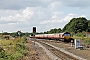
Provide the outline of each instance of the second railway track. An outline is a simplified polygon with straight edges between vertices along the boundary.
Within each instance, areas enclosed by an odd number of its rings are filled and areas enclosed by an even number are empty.
[[[39,41],[35,40],[42,45],[51,52],[55,55],[62,60],[78,60],[78,59],[65,53],[49,45],[44,42]]]

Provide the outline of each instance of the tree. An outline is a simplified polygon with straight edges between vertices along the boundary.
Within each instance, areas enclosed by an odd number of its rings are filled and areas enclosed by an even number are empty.
[[[88,27],[87,32],[90,32],[90,20],[88,20]]]
[[[27,32],[25,33],[22,34],[26,36],[27,36],[31,35]]]
[[[9,33],[8,32],[4,32],[1,34],[5,35],[9,35]]]
[[[47,33],[52,33],[50,34],[55,33],[60,33],[62,31],[61,28],[56,29],[55,27],[53,30],[52,28],[49,32],[48,30]]]
[[[62,32],[61,28],[58,28],[57,31],[57,33],[61,33]]]
[[[80,18],[75,18],[71,19],[69,23],[65,25],[65,28],[64,26],[63,31],[75,32],[79,32],[86,31],[86,30],[88,27],[88,20],[87,19],[83,17],[78,17]]]
[[[74,29],[78,32],[86,31],[87,27],[88,29],[88,25],[87,22],[88,24],[87,19],[83,18],[76,18],[78,19],[74,27]]]
[[[9,34],[14,37],[16,36],[16,32],[14,32]]]

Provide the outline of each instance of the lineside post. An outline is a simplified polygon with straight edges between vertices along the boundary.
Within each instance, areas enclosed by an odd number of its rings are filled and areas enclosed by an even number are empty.
[[[35,46],[35,37],[36,31],[36,27],[33,27],[33,34],[34,44]]]
[[[71,40],[71,47],[73,47],[73,40]]]

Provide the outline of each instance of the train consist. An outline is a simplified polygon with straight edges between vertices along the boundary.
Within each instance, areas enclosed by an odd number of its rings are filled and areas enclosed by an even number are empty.
[[[68,32],[63,32],[65,33],[61,33],[49,34],[36,34],[34,37],[40,39],[51,39],[60,40],[64,42],[71,42],[72,38],[70,37],[70,33]],[[32,39],[33,37],[34,36],[30,36]]]

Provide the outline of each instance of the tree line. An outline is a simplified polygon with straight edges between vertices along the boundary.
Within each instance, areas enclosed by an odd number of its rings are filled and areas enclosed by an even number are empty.
[[[84,17],[80,17],[78,18],[73,18],[69,21],[71,22],[69,22],[65,25],[63,29],[59,28],[55,28],[51,29],[49,31],[43,32],[39,32],[41,33],[36,32],[36,34],[50,34],[55,33],[68,32],[78,33],[85,32],[90,32],[90,20],[88,20]],[[2,34],[11,34],[9,35],[16,37],[14,36],[19,36],[18,33],[19,32],[10,33],[5,32]],[[32,33],[25,32],[27,33],[20,32],[21,33],[20,36],[24,36],[23,35],[28,36],[33,33],[31,32]]]
[[[79,33],[84,32],[90,32],[90,20],[88,20],[84,17],[81,17],[77,18],[73,18],[69,21],[71,22],[69,22],[65,25],[63,29],[59,28],[55,28],[50,30],[51,31],[43,32],[48,34],[51,33],[55,33],[68,32],[72,32],[77,33],[81,32]]]
[[[69,23],[64,26],[63,31],[76,32],[74,33],[80,32],[84,32],[82,31],[89,32],[90,32],[90,20],[87,20],[87,19],[83,17],[78,17],[80,18],[75,18],[71,19]]]

